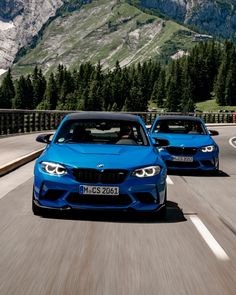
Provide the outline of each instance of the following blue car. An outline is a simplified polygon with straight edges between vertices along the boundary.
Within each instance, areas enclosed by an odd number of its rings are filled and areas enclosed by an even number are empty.
[[[191,116],[166,116],[157,116],[150,130],[150,135],[153,139],[162,138],[169,141],[169,145],[165,147],[161,147],[159,151],[169,170],[189,170],[212,171],[217,173],[219,169],[219,149],[217,144],[212,138],[213,135],[218,135],[218,131],[210,130],[208,131],[204,123],[200,118]]]
[[[37,136],[37,141],[47,143],[46,149],[36,162],[34,170],[34,181],[32,207],[34,214],[43,215],[48,209],[61,210],[115,210],[151,212],[156,212],[164,218],[166,201],[166,181],[167,171],[166,166],[159,154],[157,146],[148,135],[144,122],[137,116],[125,114],[98,112],[82,112],[68,115],[64,118],[52,139],[48,133]],[[166,144],[165,139],[158,144]]]

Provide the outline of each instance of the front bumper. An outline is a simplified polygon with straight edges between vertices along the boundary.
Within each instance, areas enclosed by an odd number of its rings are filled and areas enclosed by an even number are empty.
[[[183,159],[185,157],[192,157],[193,161],[192,162],[184,161],[174,161],[174,159],[175,155],[170,154],[165,150],[166,151],[161,151],[161,156],[165,163],[169,171],[170,170],[194,170],[211,171],[218,170],[219,166],[219,156],[217,151],[216,151],[209,153],[198,152],[194,155],[183,155]]]
[[[86,210],[116,210],[155,211],[160,209],[165,205],[166,191],[166,169],[163,169],[160,175],[144,179],[140,179],[130,176],[122,183],[113,185],[108,183],[106,186],[119,186],[119,195],[84,195],[80,194],[80,185],[94,185],[98,186],[101,184],[80,183],[69,175],[59,176],[61,177],[49,175],[36,168],[35,171],[33,195],[33,200],[36,206],[47,209],[69,210],[73,209]]]

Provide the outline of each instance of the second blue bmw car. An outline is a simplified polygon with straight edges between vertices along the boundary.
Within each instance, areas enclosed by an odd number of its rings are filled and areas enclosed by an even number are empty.
[[[178,169],[191,170],[213,171],[217,172],[219,169],[219,150],[218,146],[211,136],[219,133],[216,131],[208,131],[204,123],[200,118],[189,116],[176,116],[157,116],[151,128],[150,133],[151,137],[156,138],[163,138],[169,140],[169,145],[165,147],[161,147],[159,150],[163,159],[170,170]]]
[[[46,149],[36,162],[34,172],[33,205],[33,213],[42,214],[46,209],[65,210],[77,209],[96,210],[115,210],[156,211],[165,212],[166,196],[166,178],[167,170],[156,146],[148,135],[144,122],[137,116],[125,114],[98,112],[83,112],[71,114],[65,117],[51,141],[49,139],[49,135],[39,135],[37,140],[48,144]]]

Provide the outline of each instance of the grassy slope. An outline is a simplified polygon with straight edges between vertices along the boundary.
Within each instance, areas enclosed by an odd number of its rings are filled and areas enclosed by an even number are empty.
[[[213,111],[211,112],[222,110],[236,110],[236,106],[219,106],[214,99],[213,100],[209,100],[202,102],[196,104],[196,108],[201,111],[206,112],[208,112]]]
[[[52,22],[46,29],[43,37],[36,47],[25,55],[13,68],[13,75],[25,74],[30,73],[35,65],[41,66],[43,70],[49,72],[55,69],[60,62],[70,67],[75,67],[82,62],[89,61],[95,64],[100,60],[104,67],[113,67],[118,59],[122,65],[131,64],[151,58],[166,60],[179,49],[189,49],[194,45],[192,41],[191,31],[171,21],[162,20],[156,16],[147,14],[121,0],[96,0],[89,4],[85,5],[78,11],[68,14],[63,15]]]

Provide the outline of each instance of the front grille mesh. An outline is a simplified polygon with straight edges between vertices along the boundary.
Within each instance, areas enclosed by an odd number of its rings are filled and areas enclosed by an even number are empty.
[[[169,146],[171,147],[166,147],[166,149],[170,154],[175,155],[192,156],[196,154],[197,150],[197,148],[189,147],[181,147]]]
[[[73,170],[73,174],[76,179],[78,182],[87,183],[92,183],[97,184],[95,183],[110,184],[118,184],[123,182],[126,178],[128,174],[128,170],[116,169],[107,169],[103,170],[91,169],[87,169],[79,168]]]

